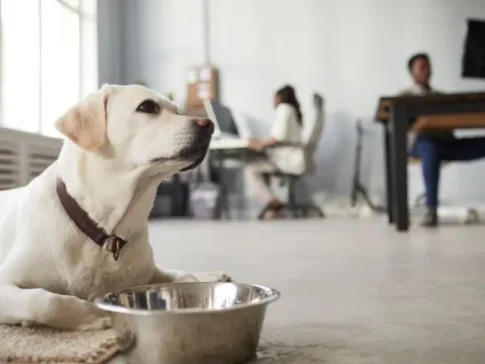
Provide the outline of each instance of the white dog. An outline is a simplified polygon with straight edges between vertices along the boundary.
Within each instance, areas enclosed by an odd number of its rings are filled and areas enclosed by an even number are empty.
[[[154,262],[148,239],[147,221],[157,187],[164,179],[177,172],[195,167],[202,161],[206,153],[214,127],[210,120],[179,115],[174,104],[160,94],[141,86],[118,86],[106,85],[67,111],[56,123],[57,129],[67,137],[59,157],[46,171],[25,187],[0,193],[0,323],[29,325],[38,324],[67,329],[95,329],[110,326],[109,318],[89,301],[108,292],[143,284],[205,280],[229,280],[224,273],[207,273],[200,276],[158,269]]]

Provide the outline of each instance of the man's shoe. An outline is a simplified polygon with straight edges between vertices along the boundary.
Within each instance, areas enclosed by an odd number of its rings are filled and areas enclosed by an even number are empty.
[[[428,208],[421,223],[422,227],[437,227],[438,225],[438,220],[437,209],[435,208]]]

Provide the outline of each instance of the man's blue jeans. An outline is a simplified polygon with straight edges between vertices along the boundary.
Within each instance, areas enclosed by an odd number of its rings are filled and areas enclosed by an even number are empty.
[[[427,207],[432,208],[438,207],[438,194],[441,165],[443,161],[470,161],[482,158],[485,158],[485,137],[464,138],[460,139],[445,140],[435,136],[418,135],[418,136],[410,152],[411,157],[420,159],[426,192],[426,203]]]

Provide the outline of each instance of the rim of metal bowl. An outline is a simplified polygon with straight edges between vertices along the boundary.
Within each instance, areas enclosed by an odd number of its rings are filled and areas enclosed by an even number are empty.
[[[102,297],[94,299],[94,303],[97,307],[109,312],[138,315],[165,315],[196,314],[225,312],[239,310],[246,308],[266,305],[277,300],[281,297],[281,293],[277,290],[272,288],[260,285],[242,283],[228,282],[178,282],[176,283],[167,283],[151,285],[144,285],[136,286],[116,292],[108,293]],[[110,294],[118,294],[127,293],[138,289],[160,287],[174,285],[188,285],[200,283],[215,284],[213,283],[242,285],[255,288],[259,288],[269,292],[270,296],[266,297],[255,303],[244,303],[228,307],[218,309],[208,310],[197,308],[191,308],[168,310],[153,310],[129,308],[104,302],[105,297]]]

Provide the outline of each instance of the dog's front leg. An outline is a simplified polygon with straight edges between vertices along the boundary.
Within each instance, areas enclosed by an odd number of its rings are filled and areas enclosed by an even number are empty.
[[[186,272],[174,270],[163,270],[157,267],[149,284],[173,283],[182,282],[196,282],[200,281],[194,276]]]
[[[230,282],[231,278],[225,273],[220,271],[208,272],[192,273],[190,274],[186,272],[174,270],[164,270],[157,268],[149,284],[169,283],[188,282]]]
[[[74,296],[62,295],[57,294],[41,289],[23,289],[13,285],[3,283],[0,287],[0,323],[5,324],[20,324],[25,325],[38,324],[63,329],[86,330],[102,329],[110,326],[110,319],[107,314],[87,301],[78,298]]]

